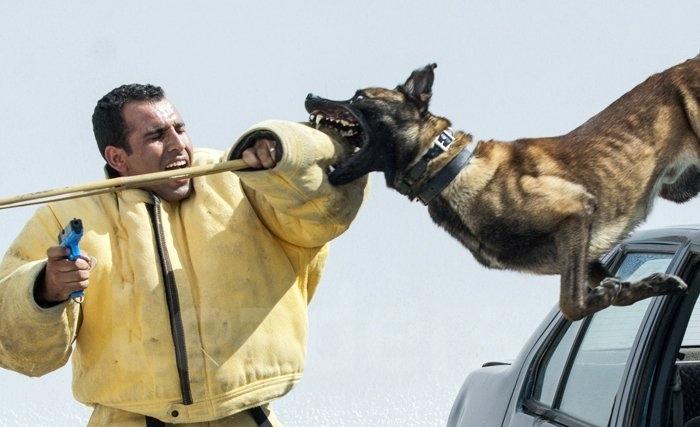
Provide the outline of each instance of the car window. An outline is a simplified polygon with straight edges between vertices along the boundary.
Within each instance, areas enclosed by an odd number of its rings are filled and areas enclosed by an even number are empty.
[[[683,339],[682,346],[685,347],[700,347],[700,304],[696,304],[691,314],[687,328]]]
[[[650,298],[627,307],[612,307],[595,314],[589,325],[573,363],[562,397],[560,409],[564,412],[584,421],[600,426],[607,425],[616,392],[639,326],[650,302]]]
[[[566,331],[559,336],[559,341],[554,343],[554,350],[549,353],[542,362],[541,373],[538,377],[533,396],[533,398],[547,406],[552,407],[559,382],[576,335],[583,321],[579,320],[566,326]]]
[[[616,276],[627,281],[637,281],[650,275],[657,272],[665,272],[674,254],[642,253],[630,253],[625,258],[616,273]]]
[[[610,307],[584,319],[579,326],[576,321],[567,330],[563,331],[558,343],[543,360],[535,384],[532,397],[539,402],[577,419],[596,425],[603,426],[607,425],[617,390],[636,336],[651,299],[647,299],[626,307]],[[670,263],[673,254],[630,253],[625,256],[615,275],[626,281],[635,281],[656,272],[664,272]]]
[[[682,347],[689,347],[700,348],[700,299],[698,299],[690,316],[686,331],[682,341]],[[695,274],[695,281],[700,280],[700,269]],[[700,349],[698,349],[695,359],[700,359]],[[688,282],[689,286],[690,282]]]

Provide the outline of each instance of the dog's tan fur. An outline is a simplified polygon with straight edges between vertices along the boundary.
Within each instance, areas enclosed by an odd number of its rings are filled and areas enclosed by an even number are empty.
[[[687,287],[679,278],[659,273],[632,284],[609,276],[597,259],[646,218],[657,195],[680,203],[693,198],[700,189],[700,58],[695,58],[652,76],[572,132],[558,137],[523,139],[510,142],[482,141],[476,146],[472,160],[428,207],[432,218],[468,248],[480,262],[486,266],[545,274],[561,274],[560,307],[566,318],[578,319],[611,305],[626,305],[650,296],[684,291]],[[406,83],[395,90],[373,88],[360,91],[365,97],[352,105],[369,125],[370,144],[380,144],[388,159],[380,169],[386,173],[388,186],[395,187],[404,172],[428,150],[434,138],[449,125],[449,120],[429,114],[426,106],[431,94],[434,65],[414,72]],[[470,136],[459,132],[450,150],[429,163],[424,180],[435,174],[470,140]]]

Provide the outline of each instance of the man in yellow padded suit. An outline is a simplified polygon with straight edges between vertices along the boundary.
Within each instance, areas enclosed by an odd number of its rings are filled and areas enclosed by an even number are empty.
[[[307,335],[307,306],[318,284],[328,250],[328,242],[345,231],[356,214],[364,196],[366,179],[335,188],[328,183],[325,171],[338,155],[340,145],[324,134],[302,124],[280,121],[264,121],[245,132],[228,152],[193,148],[180,114],[158,86],[133,84],[113,89],[98,102],[93,115],[93,130],[109,176],[128,176],[242,158],[251,168],[245,172],[223,173],[173,181],[120,192],[48,204],[37,210],[8,250],[0,268],[0,366],[31,376],[39,376],[63,366],[72,354],[74,397],[94,408],[89,425],[280,425],[267,403],[291,390],[303,373]],[[72,218],[81,218],[85,226],[81,256],[75,261],[66,260],[67,250],[57,245],[57,234]],[[82,305],[68,297],[76,290],[86,290]]]

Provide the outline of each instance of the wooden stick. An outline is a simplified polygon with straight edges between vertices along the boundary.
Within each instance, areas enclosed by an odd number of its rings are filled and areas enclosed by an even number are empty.
[[[200,176],[249,168],[243,160],[238,159],[214,164],[210,164],[133,176],[121,177],[84,184],[37,192],[5,198],[0,198],[0,210],[5,209],[51,202],[95,195],[142,187],[149,184],[161,183],[166,181]]]

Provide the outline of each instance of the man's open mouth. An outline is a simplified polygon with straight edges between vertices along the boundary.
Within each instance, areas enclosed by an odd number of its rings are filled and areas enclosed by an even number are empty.
[[[172,161],[171,161],[165,165],[164,170],[168,171],[171,170],[180,169],[188,167],[189,163],[186,159],[176,159]]]

